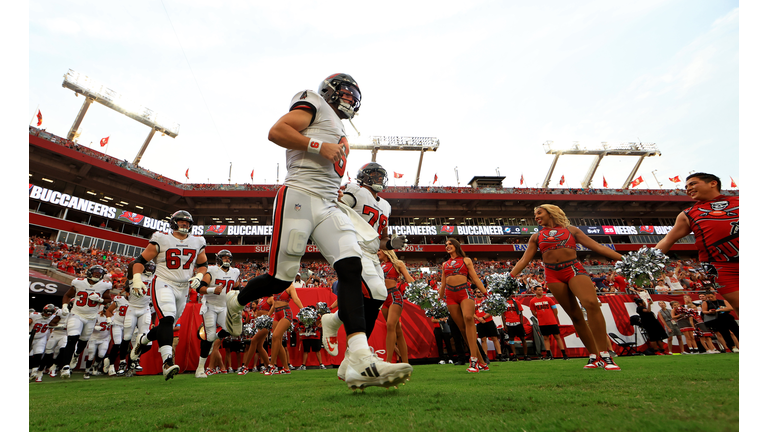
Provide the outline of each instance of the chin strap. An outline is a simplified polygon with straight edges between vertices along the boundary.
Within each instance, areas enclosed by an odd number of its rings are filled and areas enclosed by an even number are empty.
[[[352,119],[347,119],[352,126],[354,128],[358,135],[359,136],[361,135],[359,131],[357,130],[355,126],[351,120]]]

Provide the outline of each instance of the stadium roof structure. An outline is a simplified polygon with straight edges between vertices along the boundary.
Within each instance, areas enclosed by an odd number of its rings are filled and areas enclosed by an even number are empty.
[[[439,139],[432,137],[416,137],[394,136],[373,136],[370,143],[350,143],[350,150],[370,150],[372,154],[371,161],[376,161],[376,155],[379,150],[412,151],[419,151],[420,155],[414,186],[418,186],[424,153],[428,151],[437,151],[440,144]]]
[[[584,188],[589,188],[597,168],[602,160],[604,156],[633,156],[640,157],[622,186],[622,189],[626,189],[632,181],[645,157],[654,156],[662,156],[655,143],[624,143],[614,146],[609,146],[607,142],[602,143],[602,149],[585,149],[578,142],[574,142],[572,148],[568,149],[552,149],[553,141],[545,141],[543,145],[547,154],[554,154],[555,157],[548,171],[541,187],[548,188],[556,163],[561,155],[594,155],[595,157],[580,185]]]
[[[133,162],[137,166],[156,131],[174,138],[179,134],[179,124],[167,119],[150,109],[135,103],[126,98],[121,94],[90,78],[71,69],[64,76],[63,87],[74,91],[76,95],[83,95],[85,100],[67,135],[67,139],[74,141],[78,135],[78,130],[91,104],[97,102],[151,128],[149,133]]]

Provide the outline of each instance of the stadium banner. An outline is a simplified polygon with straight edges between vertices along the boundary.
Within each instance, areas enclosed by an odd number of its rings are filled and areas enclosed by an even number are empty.
[[[405,299],[401,319],[402,328],[411,359],[435,359],[439,357],[433,331],[433,324],[420,308]],[[601,310],[606,322],[606,333],[615,333],[625,340],[633,341],[637,339],[638,353],[646,349],[646,342],[641,333],[629,322],[630,316],[636,315],[635,295],[603,295],[598,297],[601,302]],[[198,337],[198,330],[203,321],[198,309],[203,305],[197,303],[189,303],[178,322],[180,326],[175,362],[180,366],[182,372],[195,370],[198,364],[200,345]],[[558,316],[560,330],[567,354],[571,357],[587,357],[588,353],[580,338],[576,335],[574,326],[567,314],[561,312]],[[295,290],[304,305],[315,305],[321,301],[330,305],[337,299],[329,288],[299,288]],[[386,323],[380,313],[373,332],[368,342],[381,357],[385,351],[386,343]],[[151,351],[141,357],[141,364],[144,370],[139,375],[155,375],[161,373],[161,361],[157,348],[157,344],[153,344]],[[659,312],[658,301],[683,301],[683,294],[679,295],[651,295],[653,300],[652,311],[656,316]],[[529,306],[532,296],[518,298],[524,316],[530,322],[532,317]],[[325,365],[339,365],[344,356],[332,357],[321,349],[321,357]],[[291,358],[301,358],[303,350],[300,340],[295,347],[287,346]],[[343,326],[339,331],[339,351],[343,353],[346,349],[346,337]],[[561,357],[562,354],[554,340],[550,340],[554,357]],[[308,359],[307,366],[316,366],[316,357],[312,354]],[[291,301],[290,305],[295,317],[300,309]],[[530,335],[532,328],[525,325],[527,339],[531,340]],[[491,344],[488,354],[493,359],[496,355]],[[673,352],[680,352],[680,346],[674,345],[670,347]],[[619,352],[618,346],[612,343],[613,350]],[[223,348],[221,354],[225,355]]]
[[[71,209],[116,220],[149,229],[167,233],[171,232],[169,221],[153,219],[147,216],[49,189],[29,183],[29,198]],[[390,236],[403,234],[409,236],[425,235],[430,236],[501,236],[528,235],[539,232],[540,226],[523,226],[491,225],[485,226],[463,225],[407,225],[405,226],[388,226],[388,232]],[[272,225],[193,225],[190,230],[192,235],[201,236],[272,236]],[[665,235],[673,227],[669,226],[578,226],[587,235]]]
[[[56,280],[41,273],[30,269],[29,272],[29,291],[30,295],[40,294],[61,297],[69,290],[70,285]]]

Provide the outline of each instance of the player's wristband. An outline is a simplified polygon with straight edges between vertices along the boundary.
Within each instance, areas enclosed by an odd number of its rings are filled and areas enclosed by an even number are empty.
[[[389,250],[394,250],[394,246],[393,248],[391,240],[392,239],[388,240],[385,246],[386,249]]]
[[[322,141],[311,138],[310,138],[308,143],[307,152],[317,154],[321,153],[320,152],[321,147],[323,143]]]

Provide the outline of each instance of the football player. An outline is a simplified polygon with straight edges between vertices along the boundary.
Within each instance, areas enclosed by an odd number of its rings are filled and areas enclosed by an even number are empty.
[[[85,278],[78,278],[74,279],[68,292],[64,295],[62,309],[67,318],[67,336],[66,353],[63,359],[61,377],[65,379],[70,377],[71,370],[77,365],[80,356],[84,350],[93,332],[100,306],[111,299],[109,292],[112,288],[112,284],[103,280],[107,272],[101,265],[94,265],[87,270]],[[71,310],[69,304],[70,300],[74,300]]]
[[[60,369],[63,365],[61,361],[62,357],[61,352],[66,347],[67,337],[66,317],[63,313],[63,309],[55,308],[55,314],[59,319],[55,325],[49,325],[51,333],[46,344],[45,351],[41,364],[42,369],[48,368],[50,377],[55,377],[57,373],[57,368]]]
[[[30,381],[34,380],[41,383],[44,368],[42,361],[47,341],[51,332],[49,327],[58,325],[59,317],[55,316],[56,310],[54,304],[48,304],[43,309],[41,313],[34,312],[29,314],[29,322],[33,327],[34,334],[30,354]]]
[[[362,280],[363,300],[367,338],[372,333],[380,309],[387,299],[388,294],[383,272],[378,254],[379,250],[399,249],[405,245],[405,236],[399,236],[391,240],[387,230],[391,209],[391,205],[377,194],[386,188],[388,178],[387,171],[377,162],[369,162],[359,169],[355,183],[349,184],[344,190],[339,192],[338,200],[352,210],[356,214],[349,214],[351,220],[356,226],[358,235],[357,239],[362,251]],[[338,355],[337,333],[342,323],[338,311],[332,314],[326,314],[322,316],[323,344],[328,352],[333,356]],[[338,378],[345,379],[347,364],[346,355],[337,371]],[[366,241],[360,233],[369,229],[373,230],[372,240]]]
[[[124,373],[127,350],[121,354],[122,343],[124,339],[124,323],[129,303],[127,298],[128,292],[124,290],[119,294],[113,297],[113,301],[107,309],[106,316],[112,319],[111,331],[113,346],[104,362],[104,373],[108,373],[110,377],[117,375],[115,365],[119,357],[121,360],[119,369]]]
[[[91,375],[100,375],[100,365],[107,353],[111,338],[112,319],[106,315],[106,309],[102,309],[99,313],[94,327],[94,331],[86,347],[86,357],[84,379],[89,379]]]
[[[225,329],[226,325],[226,295],[235,288],[239,288],[238,281],[240,274],[240,270],[231,266],[232,262],[232,254],[229,250],[223,249],[216,254],[216,266],[210,267],[203,278],[203,283],[198,289],[198,293],[202,295],[202,304],[200,313],[203,317],[206,338],[201,340],[199,364],[195,374],[196,378],[207,378],[205,363],[216,338],[222,339],[230,335]],[[222,326],[222,330],[216,333],[217,326]]]
[[[127,362],[125,367],[121,364],[117,373],[129,371],[132,376],[133,371],[140,371],[138,361],[134,361],[130,356],[126,357],[130,345],[135,331],[139,332],[136,339],[149,332],[149,328],[152,320],[152,314],[150,304],[151,297],[145,292],[141,286],[133,287],[133,275],[129,274],[127,284],[129,289],[128,300],[128,306],[123,326],[123,339],[120,350],[120,358],[126,358]],[[142,282],[148,287],[152,287],[152,281],[156,267],[154,261],[148,261],[144,266],[144,270],[141,275]],[[141,348],[140,355],[151,349],[151,342]],[[129,265],[129,273],[131,273],[133,265]],[[138,345],[138,342],[134,342],[134,346]]]
[[[350,351],[349,366],[354,372],[348,373],[346,382],[350,388],[363,388],[367,386],[391,386],[405,381],[413,371],[410,365],[386,363],[371,353],[365,332],[366,324],[361,287],[362,253],[350,218],[336,204],[338,190],[345,171],[349,147],[342,119],[352,119],[360,107],[361,95],[357,82],[348,74],[334,74],[322,81],[317,92],[310,90],[299,91],[293,98],[288,113],[282,116],[270,129],[268,139],[286,150],[288,171],[284,184],[277,193],[273,213],[274,232],[269,255],[269,268],[267,274],[251,279],[239,293],[229,292],[227,300],[227,330],[235,336],[242,332],[241,310],[250,302],[271,295],[280,293],[290,286],[299,269],[309,238],[313,240],[325,258],[334,268],[338,276],[338,289],[339,315],[347,330],[347,341]],[[366,373],[366,369],[378,371],[373,374]]]
[[[183,312],[189,293],[189,289],[196,289],[205,284],[203,278],[207,271],[207,258],[205,252],[206,241],[203,237],[190,235],[190,230],[194,222],[190,213],[180,209],[172,215],[170,221],[172,233],[168,234],[158,231],[153,233],[148,245],[132,265],[134,289],[147,290],[141,275],[147,262],[156,259],[156,273],[152,283],[150,294],[155,307],[157,318],[157,325],[146,334],[141,336],[131,352],[131,357],[134,361],[138,359],[144,347],[152,341],[158,341],[160,355],[163,362],[163,374],[166,380],[173,378],[181,368],[173,363],[173,328]]]

